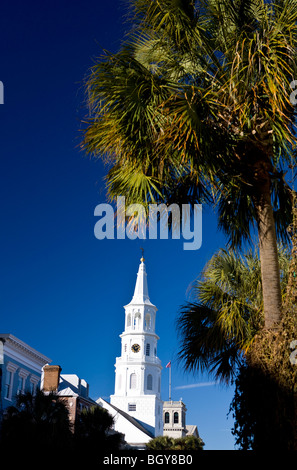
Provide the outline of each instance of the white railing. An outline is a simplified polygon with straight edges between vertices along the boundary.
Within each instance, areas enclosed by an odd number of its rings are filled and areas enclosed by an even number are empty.
[[[122,357],[117,357],[116,360],[117,363],[124,362],[144,362],[148,363],[161,364],[161,360],[157,357],[150,356],[146,356],[132,357],[127,354],[128,355],[120,356]]]

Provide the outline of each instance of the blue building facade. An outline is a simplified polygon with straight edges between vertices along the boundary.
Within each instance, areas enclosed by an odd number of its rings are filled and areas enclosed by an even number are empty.
[[[0,421],[4,411],[7,407],[15,405],[18,394],[28,391],[34,394],[40,386],[43,365],[51,363],[51,359],[42,354],[11,334],[0,334]]]

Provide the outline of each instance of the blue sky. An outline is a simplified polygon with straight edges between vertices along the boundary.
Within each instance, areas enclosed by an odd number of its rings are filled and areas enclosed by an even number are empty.
[[[0,28],[0,79],[4,84],[5,104],[0,106],[1,199],[0,332],[13,334],[52,359],[52,363],[61,365],[64,373],[76,373],[90,383],[90,395],[94,398],[107,397],[114,392],[114,362],[120,351],[120,335],[124,327],[124,306],[132,297],[141,254],[140,247],[144,247],[150,299],[158,308],[156,330],[160,337],[158,353],[163,365],[162,398],[168,400],[168,361],[172,360],[172,399],[183,399],[188,409],[187,423],[197,425],[206,449],[233,449],[232,418],[227,416],[234,389],[214,384],[212,377],[185,373],[177,360],[178,341],[175,323],[179,308],[188,298],[189,286],[215,251],[225,245],[225,239],[217,229],[217,222],[211,208],[203,207],[202,247],[196,251],[183,251],[183,240],[97,240],[94,235],[94,210],[97,205],[106,201],[104,182],[105,169],[102,163],[86,157],[79,149],[81,120],[86,114],[83,91],[83,79],[93,61],[105,49],[116,52],[127,27],[123,18],[126,12],[125,3],[119,0],[42,0],[2,0],[1,5]]]

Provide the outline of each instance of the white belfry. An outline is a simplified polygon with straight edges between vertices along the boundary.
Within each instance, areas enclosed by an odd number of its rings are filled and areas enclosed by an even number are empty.
[[[156,306],[151,303],[149,299],[146,270],[143,255],[139,268],[133,297],[130,303],[124,307],[125,311],[125,328],[121,336],[121,356],[116,358],[115,383],[115,393],[110,398],[111,404],[137,420],[153,436],[163,435],[163,404],[160,393],[161,389],[161,362],[157,355],[157,342],[159,338],[155,332]]]

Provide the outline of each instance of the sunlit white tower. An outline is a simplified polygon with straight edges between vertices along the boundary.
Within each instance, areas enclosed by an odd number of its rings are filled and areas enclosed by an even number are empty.
[[[163,403],[160,396],[161,384],[161,362],[157,355],[157,343],[159,338],[155,332],[156,313],[157,309],[150,301],[148,293],[147,276],[143,255],[139,268],[133,297],[130,303],[124,307],[125,311],[125,328],[121,336],[121,356],[116,358],[115,371],[115,393],[110,398],[110,403],[140,421],[143,426],[155,436],[163,435]]]

